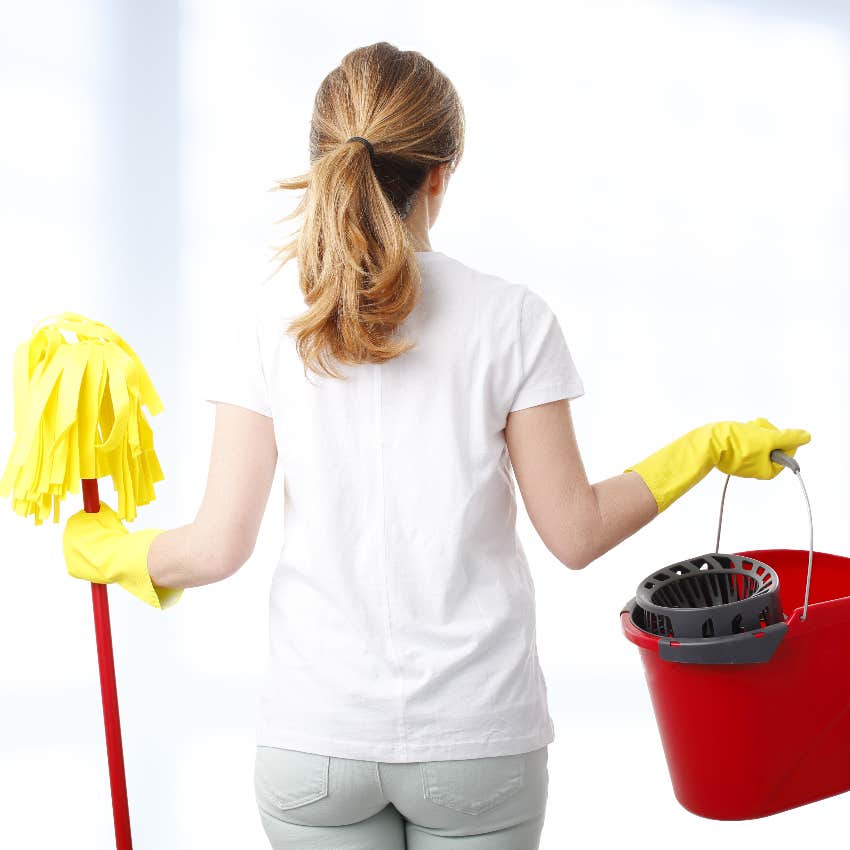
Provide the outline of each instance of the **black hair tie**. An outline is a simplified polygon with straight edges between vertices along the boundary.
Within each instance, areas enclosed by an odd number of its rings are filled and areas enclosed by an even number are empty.
[[[371,143],[366,139],[362,137],[358,136],[352,136],[346,141],[358,141],[363,143],[368,149],[372,166],[374,169],[375,163],[375,154],[374,149]]]

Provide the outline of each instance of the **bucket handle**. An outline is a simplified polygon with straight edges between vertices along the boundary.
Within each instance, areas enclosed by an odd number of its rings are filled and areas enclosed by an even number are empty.
[[[801,476],[799,464],[794,458],[778,449],[774,449],[770,455],[771,461],[782,465],[792,470],[800,482],[808,509],[810,528],[810,546],[803,613],[800,619],[806,621],[813,559],[813,526],[811,508],[806,489]],[[719,546],[723,512],[723,506],[725,499],[726,491],[731,475],[727,475],[726,481],[723,488],[715,549],[715,553],[719,553]]]

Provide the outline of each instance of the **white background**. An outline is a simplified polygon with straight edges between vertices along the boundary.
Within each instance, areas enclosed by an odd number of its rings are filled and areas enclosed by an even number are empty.
[[[0,451],[4,465],[12,444],[12,363],[15,349],[42,317],[70,309],[105,321],[131,342],[148,368],[166,407],[152,422],[166,479],[133,527],[171,528],[193,520],[203,492],[215,409],[203,401],[203,369],[243,288],[272,273],[271,253],[296,224],[276,224],[298,198],[268,191],[276,179],[305,171],[311,102],[322,79],[349,49],[382,40],[422,52],[455,82],[468,119],[467,150],[430,238],[433,247],[485,271],[533,286],[557,311],[587,391],[571,406],[589,479],[609,478],[692,428],[711,420],[765,417],[779,427],[805,427],[813,441],[796,453],[812,503],[817,551],[850,555],[848,488],[850,269],[850,15],[839,2],[609,0],[523,3],[272,2],[77,0],[73,3],[7,4],[0,36],[0,286]],[[569,572],[543,548],[520,505],[520,527],[538,592],[538,640],[557,736],[550,748],[549,808],[541,848],[687,845],[799,847],[826,827],[844,828],[850,800],[846,794],[759,821],[723,823],[698,818],[679,807],[672,790],[637,651],[620,632],[618,613],[645,574],[674,561],[713,550],[723,475],[715,470],[666,513],[582,572]],[[109,593],[134,844],[137,850],[266,848],[253,796],[254,714],[266,649],[268,588],[280,543],[281,479],[277,478],[253,558],[227,582],[187,590],[177,607],[161,613],[114,586]],[[108,848],[114,841],[89,585],[67,576],[61,553],[62,524],[35,526],[8,510],[0,513],[4,603],[0,631],[0,847]],[[770,482],[734,478],[727,495],[721,551],[808,546],[808,518],[798,482],[787,472]],[[746,706],[722,725],[745,733],[753,711],[784,711],[778,703]],[[78,495],[64,503],[62,521],[82,506]],[[109,479],[100,481],[103,500],[116,506]],[[705,728],[721,731],[707,705]],[[746,778],[746,761],[728,767]]]

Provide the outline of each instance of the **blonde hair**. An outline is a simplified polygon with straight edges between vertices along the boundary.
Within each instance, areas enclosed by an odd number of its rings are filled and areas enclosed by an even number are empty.
[[[330,361],[345,363],[385,362],[409,350],[414,343],[394,337],[398,327],[412,311],[420,295],[421,275],[405,220],[431,168],[447,162],[453,172],[463,153],[464,117],[461,102],[450,80],[418,51],[402,51],[385,41],[350,51],[321,84],[316,95],[310,129],[310,171],[295,178],[278,181],[271,191],[306,189],[296,209],[280,222],[304,214],[302,225],[292,240],[276,250],[274,257],[283,257],[276,271],[297,256],[300,287],[309,310],[291,322],[286,331],[293,336],[305,370],[339,378]],[[366,137],[374,149],[374,167],[368,147],[350,136]]]

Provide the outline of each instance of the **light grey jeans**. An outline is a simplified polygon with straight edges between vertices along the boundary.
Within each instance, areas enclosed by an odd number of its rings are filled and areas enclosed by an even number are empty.
[[[257,746],[255,768],[255,789],[261,820],[273,850],[292,848],[323,850],[435,850],[449,846],[455,850],[538,850],[548,795],[548,746],[523,754],[460,760],[394,763],[356,760],[266,746]]]

